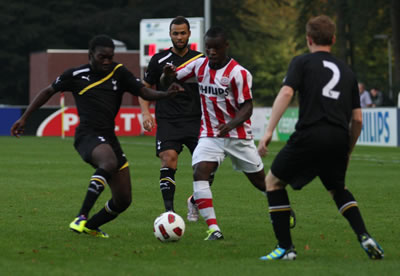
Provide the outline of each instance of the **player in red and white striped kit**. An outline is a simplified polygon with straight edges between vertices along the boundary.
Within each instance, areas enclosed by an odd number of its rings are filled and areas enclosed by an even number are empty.
[[[181,81],[190,81],[191,78],[199,83],[199,92],[201,101],[202,113],[200,136],[199,142],[193,154],[192,161],[194,172],[194,197],[200,213],[208,225],[208,235],[204,240],[215,240],[224,239],[217,223],[210,186],[208,180],[212,172],[214,172],[223,161],[226,156],[230,156],[234,170],[243,171],[253,185],[261,191],[265,193],[265,185],[264,180],[265,176],[263,163],[257,152],[252,135],[250,118],[253,109],[251,88],[252,84],[252,75],[236,61],[227,55],[228,43],[226,35],[223,29],[214,26],[208,30],[205,36],[205,47],[207,57],[200,58],[182,67],[175,68],[170,66],[164,68],[164,81],[171,81],[173,77]]]

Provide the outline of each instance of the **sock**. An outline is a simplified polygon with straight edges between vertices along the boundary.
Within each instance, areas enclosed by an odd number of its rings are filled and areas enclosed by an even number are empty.
[[[91,177],[89,186],[85,197],[79,214],[88,217],[90,211],[94,205],[96,201],[100,195],[104,190],[106,185],[107,185],[108,181],[111,177],[111,174],[101,168],[98,168],[95,172],[93,176]]]
[[[160,171],[160,188],[162,195],[166,211],[174,211],[174,200],[175,188],[176,186],[174,177],[176,170],[169,168],[161,168]]]
[[[201,181],[194,181],[193,183],[194,191],[193,196],[198,207],[200,215],[204,218],[209,228],[209,229],[221,231],[217,223],[215,212],[213,205],[212,195],[209,183],[208,181]]]
[[[334,195],[334,200],[338,208],[340,213],[347,219],[350,225],[360,241],[360,237],[364,234],[368,234],[363,220],[356,201],[351,192],[346,189],[342,190],[344,191],[338,192]]]
[[[269,212],[273,227],[274,232],[277,239],[280,247],[285,249],[289,249],[292,245],[292,241],[290,231],[290,214],[291,208],[287,192],[284,188],[279,190],[271,191],[267,191],[267,195],[269,206]]]
[[[215,175],[215,171],[211,173],[209,179],[209,186],[211,187],[214,180]],[[194,196],[192,196],[190,200],[191,203],[194,204],[196,203],[195,200]]]
[[[97,213],[90,218],[87,222],[85,226],[90,229],[96,229],[100,227],[102,225],[116,218],[122,211],[118,210],[118,209],[114,204],[112,199],[110,199],[110,200],[106,202],[105,206]]]

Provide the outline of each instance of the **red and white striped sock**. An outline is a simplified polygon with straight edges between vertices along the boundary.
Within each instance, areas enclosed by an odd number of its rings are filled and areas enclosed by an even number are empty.
[[[220,228],[218,227],[215,213],[213,205],[212,195],[209,183],[209,181],[194,181],[193,184],[194,191],[193,195],[199,210],[200,215],[204,218],[210,230],[211,229],[220,231]]]

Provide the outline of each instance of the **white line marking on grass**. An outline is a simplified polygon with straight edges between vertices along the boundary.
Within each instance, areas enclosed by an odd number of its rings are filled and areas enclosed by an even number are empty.
[[[153,143],[139,142],[125,141],[121,141],[120,139],[120,144],[127,144],[134,145],[149,146],[155,146],[155,144]]]

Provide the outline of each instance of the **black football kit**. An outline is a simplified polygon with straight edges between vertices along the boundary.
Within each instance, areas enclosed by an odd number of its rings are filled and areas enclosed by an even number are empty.
[[[90,163],[91,155],[92,150],[99,144],[104,143],[109,143],[115,152],[118,159],[118,164],[120,167],[127,162],[114,131],[115,125],[115,117],[119,110],[121,104],[123,93],[127,91],[134,95],[139,95],[139,90],[144,86],[139,79],[138,79],[121,64],[113,63],[109,72],[104,72],[100,73],[92,70],[89,64],[83,65],[79,67],[68,69],[53,82],[52,86],[55,91],[67,91],[72,92],[77,107],[80,123],[76,130],[74,146],[85,161]]]
[[[295,57],[291,63],[283,84],[292,87],[294,91],[298,91],[299,101],[299,119],[296,125],[296,129],[285,146],[278,154],[271,167],[273,174],[291,185],[295,189],[300,189],[318,175],[328,190],[344,185],[349,148],[349,125],[353,109],[360,108],[360,101],[356,77],[352,71],[342,62],[327,52],[316,52]]]
[[[180,84],[185,88],[185,92],[179,94],[172,98],[163,99],[156,102],[155,113],[157,123],[156,146],[156,151],[157,155],[161,152],[168,149],[173,149],[179,153],[182,151],[182,145],[186,145],[192,153],[197,144],[200,126],[201,112],[197,80],[193,79]],[[151,85],[155,85],[158,90],[166,90],[166,88],[161,86],[160,82],[160,78],[163,72],[163,67],[168,64],[172,64],[176,67],[182,66],[204,55],[196,51],[190,50],[182,57],[174,53],[171,48],[153,56],[150,61],[144,77],[144,81]]]

